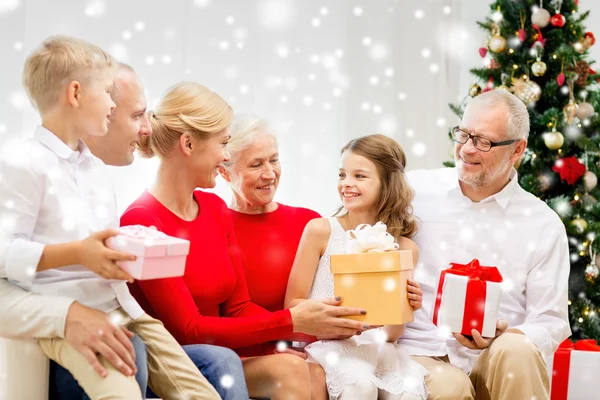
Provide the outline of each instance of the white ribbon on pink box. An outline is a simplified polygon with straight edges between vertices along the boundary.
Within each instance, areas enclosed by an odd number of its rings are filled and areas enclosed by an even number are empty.
[[[189,253],[190,244],[188,240],[172,237],[155,229],[139,225],[119,227],[119,235],[107,239],[107,246],[111,249],[135,255],[138,258],[134,261],[121,261],[117,263],[120,267],[134,278],[140,280],[156,279],[183,276],[185,269],[186,258]]]

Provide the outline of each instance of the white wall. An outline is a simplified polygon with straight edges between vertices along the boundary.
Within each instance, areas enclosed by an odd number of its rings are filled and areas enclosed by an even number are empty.
[[[136,68],[146,83],[149,106],[154,106],[167,87],[181,80],[193,80],[210,86],[228,100],[236,110],[252,111],[268,118],[279,133],[284,173],[278,193],[278,201],[313,208],[320,212],[331,211],[337,204],[335,185],[339,150],[350,138],[379,131],[394,137],[407,151],[409,169],[439,167],[449,156],[448,128],[457,122],[446,104],[462,99],[473,81],[467,70],[482,63],[477,51],[485,37],[474,22],[488,14],[489,2],[481,0],[186,0],[157,1],[77,0],[48,1],[36,0],[0,0],[0,144],[8,138],[30,134],[39,120],[31,108],[20,86],[20,74],[24,58],[45,36],[58,33],[72,34],[96,43]],[[120,197],[120,208],[126,207],[153,179],[157,160],[136,160],[133,166],[114,171]],[[225,198],[229,197],[228,189],[221,181],[216,191]],[[600,26],[600,12],[593,15],[587,26]],[[591,0],[581,0],[581,8],[591,7]],[[599,59],[600,45],[596,45],[591,52]]]

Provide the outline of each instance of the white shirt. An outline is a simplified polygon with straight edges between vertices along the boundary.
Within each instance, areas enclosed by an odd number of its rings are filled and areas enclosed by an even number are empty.
[[[399,341],[411,355],[438,356],[448,355],[451,363],[469,372],[480,351],[466,349],[449,334],[436,327],[431,321],[437,281],[441,270],[449,268],[451,262],[465,264],[477,258],[481,265],[498,267],[503,277],[503,293],[500,301],[499,318],[507,320],[510,328],[520,329],[546,356],[551,355],[562,341],[570,335],[568,316],[568,279],[570,268],[568,243],[564,225],[554,211],[543,202],[519,186],[516,171],[513,170],[510,183],[500,192],[478,203],[473,202],[462,194],[455,168],[446,168],[429,171],[420,170],[408,173],[409,183],[415,191],[414,213],[419,222],[418,232],[414,239],[420,250],[420,257],[414,276],[423,289],[423,307],[415,313],[415,320],[408,324],[405,333]]]
[[[70,242],[84,239],[94,232],[119,227],[115,193],[104,163],[92,155],[84,143],[80,140],[77,152],[72,150],[50,131],[38,126],[33,137],[9,145],[0,160],[0,178],[2,182],[0,197],[0,278],[7,278],[26,290],[42,294],[68,297],[76,300],[82,304],[108,313],[120,306],[134,319],[142,315],[143,311],[131,295],[124,281],[106,280],[80,264],[36,272],[45,245]]]

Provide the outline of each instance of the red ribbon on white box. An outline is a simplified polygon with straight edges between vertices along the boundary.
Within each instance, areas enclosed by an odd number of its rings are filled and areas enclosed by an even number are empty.
[[[471,330],[475,329],[483,334],[483,330],[485,313],[485,306],[477,306],[477,304],[485,304],[487,293],[487,282],[501,283],[503,280],[502,275],[496,267],[486,266],[480,266],[479,261],[476,258],[467,264],[450,263],[451,267],[441,272],[440,279],[438,285],[433,314],[433,323],[438,326],[439,312],[441,306],[444,283],[447,274],[462,276],[467,278],[465,306],[462,322],[462,328],[460,333],[467,335],[471,335]]]
[[[554,355],[552,366],[551,400],[568,400],[568,393],[570,369],[572,350],[595,352],[600,352],[600,347],[595,340],[590,339],[586,340],[580,340],[574,343],[571,340],[567,339],[561,343]]]

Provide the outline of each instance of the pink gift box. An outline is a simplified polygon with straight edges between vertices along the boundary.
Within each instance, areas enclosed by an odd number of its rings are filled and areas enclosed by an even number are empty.
[[[186,260],[191,243],[187,240],[169,236],[155,229],[139,225],[119,227],[119,235],[107,239],[107,246],[114,250],[133,254],[138,258],[134,261],[122,261],[116,262],[119,266],[137,280],[145,280],[183,276]]]

